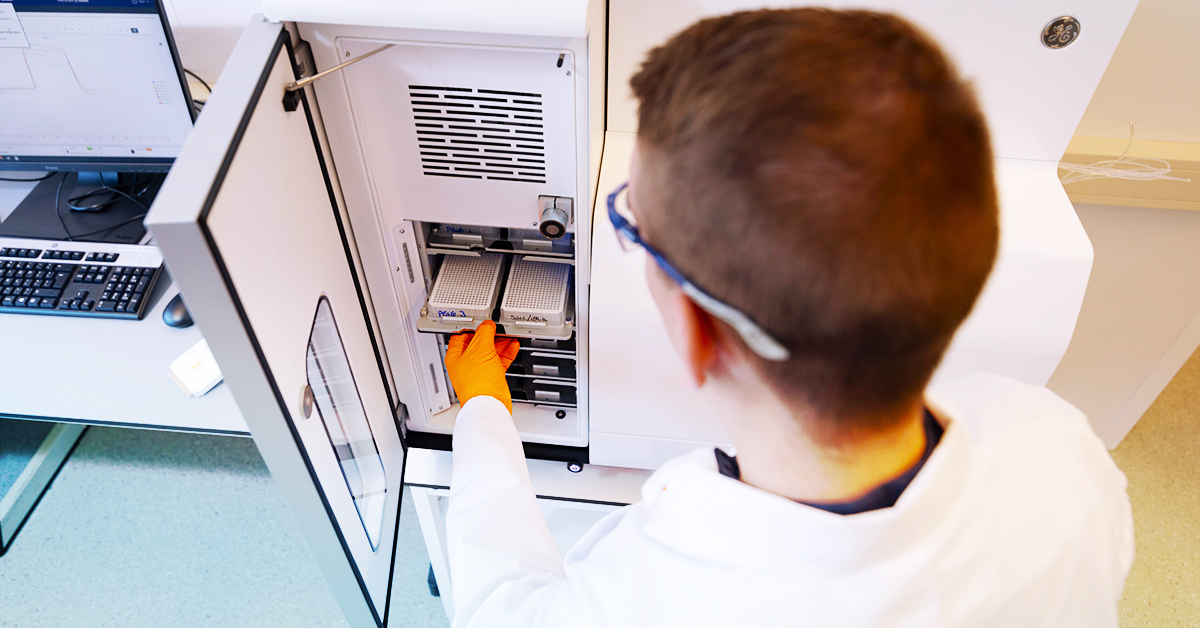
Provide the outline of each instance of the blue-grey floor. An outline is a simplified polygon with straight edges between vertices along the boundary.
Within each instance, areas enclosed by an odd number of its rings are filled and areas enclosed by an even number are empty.
[[[128,429],[91,427],[84,436],[0,562],[0,626],[122,626],[345,626],[345,620],[286,505],[250,439]],[[403,509],[390,626],[447,626],[440,600],[429,595],[425,579],[429,561],[412,507]]]
[[[52,423],[18,420],[0,420],[0,497],[6,494],[16,481],[54,426]]]

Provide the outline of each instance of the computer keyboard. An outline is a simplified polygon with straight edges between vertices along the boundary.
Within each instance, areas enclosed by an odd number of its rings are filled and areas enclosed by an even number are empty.
[[[44,240],[0,237],[0,313],[19,313],[129,319],[140,320],[147,311],[149,297],[162,270],[163,260],[158,248],[154,246]]]

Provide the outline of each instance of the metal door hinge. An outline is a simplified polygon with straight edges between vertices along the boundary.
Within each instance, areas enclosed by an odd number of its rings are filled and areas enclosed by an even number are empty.
[[[294,74],[302,78],[312,75],[315,70],[315,62],[313,58],[311,47],[307,41],[297,38],[297,44],[293,47],[292,60]],[[284,111],[293,112],[298,108],[300,101],[300,91],[290,89],[290,85],[295,85],[293,81],[285,91],[283,98]]]

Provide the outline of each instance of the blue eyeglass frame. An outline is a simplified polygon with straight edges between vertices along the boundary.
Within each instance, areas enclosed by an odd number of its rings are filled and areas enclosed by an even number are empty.
[[[609,219],[618,235],[643,248],[669,277],[680,286],[683,292],[700,308],[734,328],[746,343],[749,348],[762,358],[772,361],[785,361],[790,358],[790,351],[741,311],[719,300],[702,290],[689,280],[679,271],[656,249],[641,238],[638,228],[616,210],[617,197],[628,187],[628,182],[624,182],[606,198]]]

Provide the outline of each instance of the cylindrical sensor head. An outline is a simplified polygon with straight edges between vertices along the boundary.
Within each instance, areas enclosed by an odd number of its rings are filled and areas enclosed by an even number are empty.
[[[558,239],[563,237],[567,232],[567,227],[570,221],[570,217],[568,213],[556,206],[546,207],[542,212],[539,223],[539,230],[542,235],[550,239]]]

